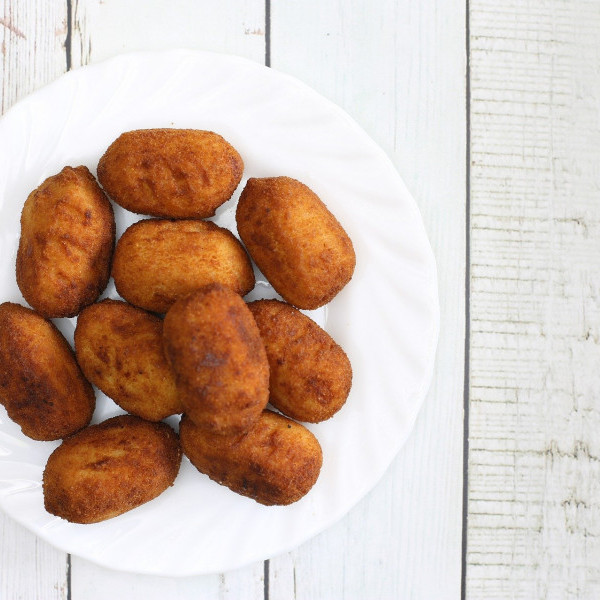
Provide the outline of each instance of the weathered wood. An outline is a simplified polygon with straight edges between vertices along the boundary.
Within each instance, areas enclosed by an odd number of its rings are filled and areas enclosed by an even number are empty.
[[[600,100],[600,3],[592,1],[547,0],[542,2],[471,0],[471,84],[472,220],[471,383],[467,597],[498,599],[562,598],[597,599],[600,595],[600,414],[600,345],[600,212],[600,130],[597,111]]]
[[[0,47],[1,51],[0,72],[0,81],[2,93],[0,105],[0,112],[4,112],[18,100],[39,87],[57,78],[66,71],[66,55],[65,44],[67,33],[67,2],[20,2],[16,0],[1,0],[0,5]]]
[[[263,600],[264,596],[263,563],[250,567],[222,574],[180,578],[174,578],[140,575],[118,572],[100,567],[82,559],[72,557],[71,599],[76,600],[105,600],[109,598],[126,598],[130,600],[163,600],[167,599],[188,600],[208,600],[212,599],[227,600]],[[203,543],[200,538],[197,543]]]
[[[439,261],[442,328],[435,381],[413,434],[379,486],[340,523],[295,551],[270,561],[267,585],[271,600],[282,598],[457,598],[460,584],[460,509],[462,478],[462,417],[465,239],[464,4],[454,0],[423,3],[402,1],[329,3],[313,1],[301,3],[271,3],[271,59],[274,67],[292,73],[348,110],[393,159],[420,204]],[[265,2],[252,0],[217,3],[205,1],[179,0],[167,4],[158,1],[72,0],[70,64],[74,67],[125,51],[185,46],[244,55],[261,63],[265,57]],[[264,598],[263,562],[228,574],[177,580],[124,574],[105,570],[73,556],[71,599],[126,597],[130,600],[160,598]],[[27,561],[2,559],[0,573],[6,597],[54,598],[51,586],[43,584],[39,572],[49,567],[45,558],[36,578],[19,566]],[[22,33],[39,26],[45,10],[52,12],[60,3],[29,13]],[[38,41],[36,61],[48,60],[46,47]],[[19,35],[12,32],[10,56],[15,60]],[[5,580],[4,572],[9,567],[19,571],[13,579]],[[67,30],[65,21],[60,40],[64,42]],[[7,76],[14,78],[16,61]],[[6,27],[0,26],[0,33],[6,40]],[[8,73],[3,52],[3,73]]]
[[[166,4],[159,0],[147,1],[142,4],[131,0],[93,0],[74,3],[72,15],[73,40],[71,57],[73,66],[96,62],[123,52],[138,50],[154,50],[181,47],[209,50],[241,55],[263,63],[265,53],[265,8],[263,0],[241,0],[219,3],[199,1],[180,0]],[[87,600],[126,597],[130,600],[146,600],[176,598],[180,600],[204,598],[262,600],[264,596],[264,562],[259,562],[244,569],[227,573],[178,579],[134,575],[116,572],[98,567],[78,557],[72,556],[71,594],[72,600]]]
[[[65,42],[67,29],[67,3],[57,2],[20,2],[16,0],[0,0],[0,86],[1,92],[0,113],[4,113],[18,100],[39,87],[53,80],[66,70]],[[36,600],[67,599],[67,555],[39,539],[0,512],[0,598],[15,598]]]
[[[344,598],[358,598],[458,598],[460,594],[464,341],[465,263],[465,4],[458,1],[418,2],[386,0],[378,3],[352,2],[271,3],[271,65],[294,75],[346,109],[389,154],[420,205],[439,264],[442,325],[435,380],[414,431],[380,484],[343,521],[291,553],[270,561],[270,598]]]
[[[41,540],[9,518],[0,513],[0,598],[4,600],[14,599],[25,600],[68,600],[68,574],[67,555]]]
[[[71,52],[73,67],[106,59],[120,53],[139,50],[157,50],[175,48],[191,48],[240,55],[263,63],[265,54],[265,0],[237,0],[217,3],[204,0],[172,0],[166,4],[160,0],[148,0],[141,3],[137,0],[74,0],[72,15],[73,36]]]

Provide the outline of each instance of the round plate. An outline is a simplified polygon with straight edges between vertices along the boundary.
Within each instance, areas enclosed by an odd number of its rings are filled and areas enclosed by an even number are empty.
[[[15,282],[15,263],[22,205],[31,190],[66,165],[85,165],[93,171],[106,148],[121,132],[142,128],[169,127],[213,130],[224,136],[241,154],[245,163],[244,179],[232,199],[220,208],[214,221],[235,231],[234,208],[247,178],[286,175],[308,184],[321,198],[351,236],[358,261],[353,279],[326,308],[309,313],[346,350],[354,369],[352,392],[342,410],[327,422],[309,426],[322,445],[324,461],[318,482],[305,498],[288,507],[266,507],[214,483],[194,469],[185,457],[174,485],[156,499],[119,517],[93,525],[71,524],[44,511],[41,480],[45,462],[59,442],[38,442],[25,437],[0,406],[0,505],[6,513],[52,545],[110,568],[139,573],[179,576],[228,570],[287,551],[336,522],[377,483],[410,432],[432,377],[439,322],[435,261],[416,205],[385,153],[339,108],[293,78],[239,57],[180,50],[129,54],[71,72],[12,107],[0,121],[0,301],[24,302]],[[123,411],[98,391],[94,423]],[[118,235],[140,217],[115,206]],[[275,296],[261,275],[251,298]],[[76,318],[55,321],[71,343]],[[104,296],[117,297],[112,280]],[[176,427],[177,417],[168,420]]]

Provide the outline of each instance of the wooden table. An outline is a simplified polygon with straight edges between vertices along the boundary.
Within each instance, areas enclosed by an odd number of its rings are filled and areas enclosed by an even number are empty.
[[[0,76],[2,112],[33,90],[71,69],[129,50],[188,47],[241,55],[295,76],[347,110],[392,158],[420,207],[438,261],[442,323],[434,381],[412,435],[378,486],[339,523],[290,553],[232,572],[180,579],[130,575],[106,570],[52,548],[0,514],[0,599],[102,599],[397,599],[519,599],[548,598],[596,599],[600,597],[600,5],[597,0],[433,0],[325,1],[89,0],[0,0]]]

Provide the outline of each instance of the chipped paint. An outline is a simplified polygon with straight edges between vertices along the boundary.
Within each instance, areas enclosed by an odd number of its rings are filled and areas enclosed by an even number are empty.
[[[8,20],[3,18],[0,18],[0,25],[4,27],[12,33],[18,37],[23,39],[27,39],[24,33],[15,26]]]

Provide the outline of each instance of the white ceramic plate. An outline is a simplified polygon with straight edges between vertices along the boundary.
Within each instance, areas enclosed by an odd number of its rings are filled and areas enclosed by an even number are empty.
[[[7,514],[55,546],[110,568],[133,572],[177,576],[228,570],[290,550],[338,520],[376,484],[410,432],[432,376],[439,321],[435,261],[416,205],[385,153],[340,109],[295,79],[241,58],[188,51],[129,54],[71,72],[14,106],[0,121],[0,301],[24,302],[14,279],[21,207],[30,190],[66,165],[87,165],[94,173],[101,154],[121,132],[138,128],[169,127],[209,129],[221,134],[238,149],[246,164],[244,178],[233,199],[219,209],[215,222],[233,229],[235,204],[247,177],[287,175],[307,183],[323,200],[353,238],[358,262],[353,281],[325,308],[309,314],[345,348],[354,369],[353,388],[344,408],[328,422],[310,426],[323,447],[324,462],[319,481],[306,497],[289,507],[264,507],[212,482],[195,470],[185,458],[174,486],[152,502],[114,519],[94,525],[74,525],[44,512],[41,480],[46,459],[59,442],[35,442],[24,436],[0,406],[0,505]],[[94,423],[123,411],[98,391]],[[139,217],[115,206],[118,235]],[[262,276],[251,298],[275,296]],[[71,342],[75,318],[55,321]],[[104,296],[117,297],[112,280]]]

